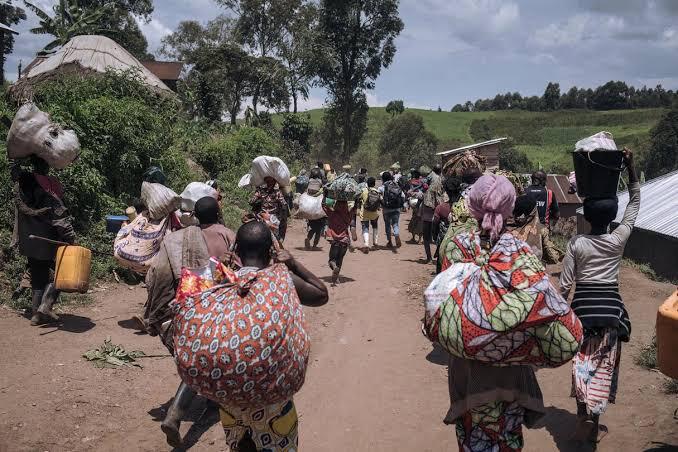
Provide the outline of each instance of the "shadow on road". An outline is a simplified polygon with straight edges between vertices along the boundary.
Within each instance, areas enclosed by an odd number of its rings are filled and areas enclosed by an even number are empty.
[[[78,334],[87,332],[97,325],[90,318],[71,314],[59,314],[59,323],[43,325],[41,329],[52,329],[39,335],[43,335],[50,334],[57,331],[61,331]]]
[[[438,343],[433,343],[433,348],[426,357],[426,360],[434,364],[444,366],[448,366],[448,354]]]
[[[354,282],[356,280],[350,277],[342,276],[340,274],[338,281],[339,284]],[[324,276],[319,278],[321,279],[321,280],[327,283],[332,283],[333,276]]]
[[[539,426],[545,427],[555,442],[557,447],[560,452],[591,452],[595,450],[589,443],[577,440],[573,438],[577,425],[577,415],[566,410],[551,406],[546,409],[546,415],[539,422]]]
[[[206,399],[196,395],[187,414],[182,418],[182,422],[192,422],[191,426],[186,434],[183,438],[183,448],[176,448],[172,450],[178,452],[188,450],[198,443],[203,434],[210,430],[216,424],[220,421],[218,408]],[[159,423],[163,421],[166,415],[172,400],[172,398],[165,403],[148,411],[154,421]]]
[[[310,252],[319,252],[323,251],[324,248],[322,247],[315,247],[307,249],[308,248],[302,247],[296,247],[293,249],[297,251]]]
[[[674,452],[678,451],[678,445],[671,445],[666,443],[660,442],[652,442],[650,447],[644,450],[644,452]]]

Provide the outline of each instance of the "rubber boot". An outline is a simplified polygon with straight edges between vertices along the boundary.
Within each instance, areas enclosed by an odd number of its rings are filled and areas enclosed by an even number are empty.
[[[377,249],[379,245],[378,244],[378,233],[377,229],[372,231],[373,235],[373,245],[374,249]]]
[[[181,421],[189,408],[196,392],[182,382],[179,387],[173,400],[161,425],[161,429],[165,433],[167,443],[174,448],[182,448],[182,440],[180,432],[180,427]]]
[[[363,251],[366,255],[368,253],[370,248],[369,239],[369,232],[364,232],[363,234],[363,238],[364,244]]]
[[[38,310],[42,302],[43,297],[45,290],[32,290],[32,310],[31,325],[34,326],[40,325],[42,323],[40,314]]]
[[[54,322],[59,321],[59,317],[51,311],[54,304],[57,300],[60,292],[55,288],[54,284],[48,284],[44,292],[41,303],[38,309],[39,314],[42,316],[44,321],[49,322]]]

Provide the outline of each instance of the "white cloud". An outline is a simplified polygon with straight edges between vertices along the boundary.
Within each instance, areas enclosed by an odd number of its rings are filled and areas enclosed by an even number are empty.
[[[444,16],[455,21],[455,27],[464,28],[475,28],[478,33],[500,33],[516,25],[520,19],[520,8],[514,1],[494,0],[425,0],[417,3],[420,12],[425,12],[438,17]]]
[[[532,38],[532,42],[538,46],[544,48],[566,46],[573,46],[585,41],[603,38],[612,37],[625,31],[625,22],[623,18],[612,16],[603,16],[595,14],[585,13],[581,13],[570,17],[567,21],[556,24],[552,23],[545,27],[536,30]]]
[[[146,38],[149,44],[149,51],[154,52],[160,48],[162,38],[172,33],[174,31],[154,17],[150,22],[147,23],[141,19],[135,16],[135,19],[142,32]]]
[[[309,99],[299,99],[298,104],[298,111],[305,111],[323,108],[325,105],[325,99],[321,97],[315,96],[309,96]]]
[[[675,27],[671,27],[665,29],[662,34],[661,40],[660,42],[662,46],[670,48],[678,48],[678,31]]]

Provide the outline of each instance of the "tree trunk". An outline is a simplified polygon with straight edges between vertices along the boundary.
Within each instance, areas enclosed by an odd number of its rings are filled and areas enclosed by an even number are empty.
[[[260,86],[257,84],[253,93],[252,99],[252,103],[253,109],[255,115],[258,115],[257,104],[258,106],[258,100],[260,93]]]
[[[345,92],[345,96],[343,112],[343,157],[347,163],[350,157],[352,136],[352,126],[351,122],[352,104],[352,98],[351,93]]]
[[[297,113],[298,95],[296,91],[294,91],[292,92],[293,102],[293,113]]]
[[[4,31],[0,31],[0,85],[4,86],[5,80],[5,70],[6,54],[5,56],[6,50],[5,44],[6,42],[6,36],[5,34],[10,32],[2,30]],[[2,6],[0,9],[0,22],[6,25],[7,21],[6,6]]]
[[[230,115],[231,119],[230,120],[231,125],[236,125],[237,115],[237,109],[234,107],[232,107],[230,111]]]

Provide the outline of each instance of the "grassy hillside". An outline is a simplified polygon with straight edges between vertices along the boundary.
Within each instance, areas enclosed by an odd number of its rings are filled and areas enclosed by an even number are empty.
[[[496,137],[508,137],[512,139],[515,147],[525,152],[536,167],[540,163],[546,170],[562,172],[571,166],[570,152],[578,140],[602,130],[611,132],[619,146],[628,146],[637,151],[641,159],[649,144],[649,131],[664,113],[663,109],[608,111],[602,112],[583,110],[548,112],[507,111],[489,112],[442,112],[413,109],[407,109],[422,116],[427,127],[438,137],[440,151]],[[368,131],[361,145],[358,160],[379,162],[378,144],[381,132],[391,116],[383,108],[371,108],[369,112]],[[307,111],[315,127],[321,125],[323,109]]]

